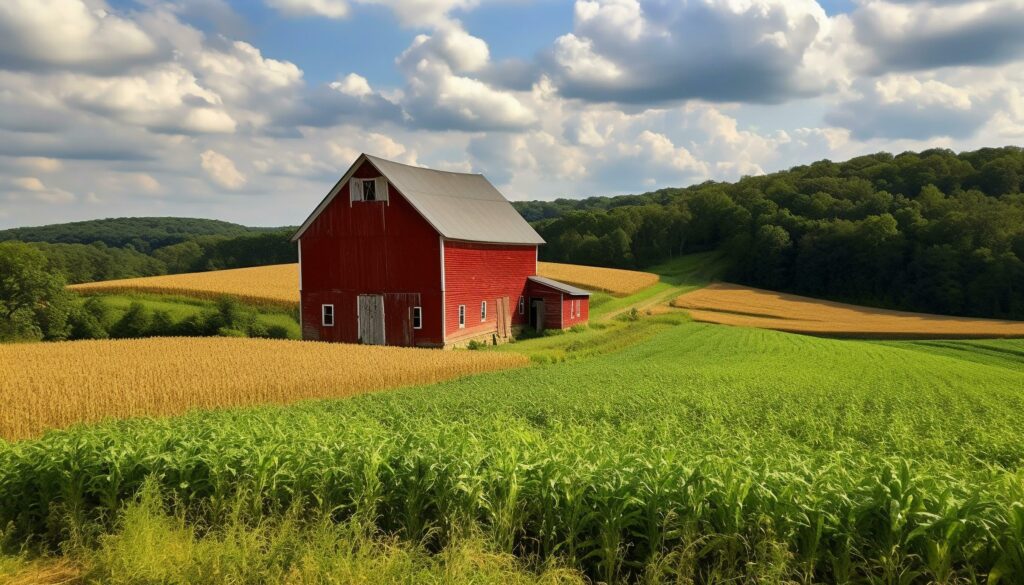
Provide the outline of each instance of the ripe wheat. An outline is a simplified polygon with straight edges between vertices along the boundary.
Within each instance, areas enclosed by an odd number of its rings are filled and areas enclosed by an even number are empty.
[[[518,366],[528,361],[518,354],[462,352],[276,340],[228,338],[153,338],[138,340],[110,340],[57,343],[0,345],[0,438],[19,439],[37,435],[47,429],[111,418],[172,415],[195,409],[292,402],[305,399],[341,397],[395,387],[430,383],[470,374]]]
[[[695,320],[720,324],[754,327],[797,333],[879,338],[915,338],[928,337],[943,338],[1024,337],[1024,322],[944,316],[879,309],[822,300],[725,283],[716,283],[702,289],[679,296],[672,303],[675,307],[687,309]]]
[[[170,294],[210,299],[225,295],[234,296],[245,302],[259,306],[293,308],[299,304],[298,264],[282,264],[248,268],[104,281],[73,285],[68,288],[84,294],[97,293],[103,294],[138,293]]]
[[[659,279],[658,275],[645,272],[568,264],[545,262],[538,262],[538,273],[542,276],[590,289],[605,291],[617,296],[624,296],[632,294],[657,283]]]

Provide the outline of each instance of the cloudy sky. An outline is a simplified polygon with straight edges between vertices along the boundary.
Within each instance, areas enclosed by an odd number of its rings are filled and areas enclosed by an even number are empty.
[[[824,158],[841,159],[868,152],[947,147],[957,150],[1024,143],[1024,0],[462,0],[108,0],[4,0],[0,5],[0,227],[117,216],[170,215],[219,218],[254,225],[298,224],[361,151],[417,165],[484,173],[512,200],[628,193],[767,172]]]

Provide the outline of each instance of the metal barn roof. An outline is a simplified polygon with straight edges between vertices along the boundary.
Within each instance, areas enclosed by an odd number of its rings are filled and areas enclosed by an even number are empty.
[[[548,278],[540,276],[527,276],[528,280],[551,288],[572,296],[589,296],[592,294],[589,291]]]
[[[298,239],[341,190],[341,188],[364,161],[370,162],[444,238],[475,242],[517,244],[541,244],[545,241],[519,214],[497,189],[483,175],[442,171],[407,165],[363,153],[293,236],[293,241]]]

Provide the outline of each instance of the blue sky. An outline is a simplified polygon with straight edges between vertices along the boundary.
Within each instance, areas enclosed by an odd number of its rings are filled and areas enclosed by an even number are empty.
[[[869,152],[943,147],[957,150],[1021,143],[1024,126],[1024,0],[431,0],[8,0],[0,5],[0,227],[126,215],[179,215],[220,218],[255,225],[295,224],[301,220],[361,151],[408,163],[485,174],[512,200],[614,194],[764,173],[825,158],[842,159]]]

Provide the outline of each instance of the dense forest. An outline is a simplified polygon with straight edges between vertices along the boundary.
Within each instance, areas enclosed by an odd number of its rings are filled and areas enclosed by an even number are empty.
[[[89,244],[100,242],[109,247],[129,247],[143,253],[148,253],[158,248],[202,236],[237,236],[263,230],[263,228],[250,228],[242,225],[211,219],[169,217],[136,217],[132,218],[112,218],[0,230],[0,241],[15,240],[26,242],[42,242],[68,244]]]
[[[289,239],[295,228],[252,228],[222,221],[187,218],[162,217],[158,218],[116,218],[12,229],[0,231],[0,241],[23,241],[43,253],[52,269],[63,274],[69,284],[94,281],[294,262],[298,260],[296,249]]]
[[[643,195],[516,203],[516,207],[548,241],[539,254],[545,260],[625,267],[644,267],[687,252],[722,249],[731,267],[728,280],[761,287],[876,306],[959,315],[1024,318],[1024,195],[1020,193],[1024,176],[1024,149],[1008,146],[961,153],[938,149],[897,155],[879,153],[838,163],[825,160],[769,175],[744,178],[734,183],[710,182],[682,189],[664,189]]]

